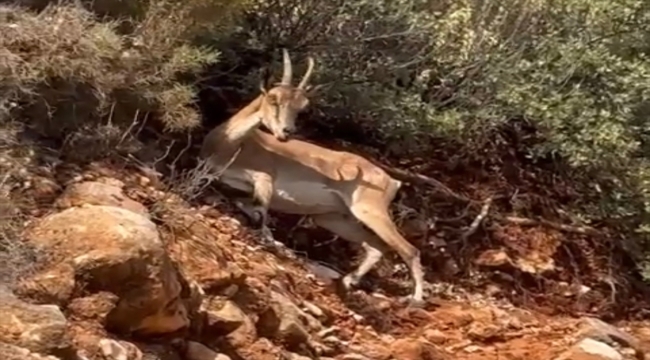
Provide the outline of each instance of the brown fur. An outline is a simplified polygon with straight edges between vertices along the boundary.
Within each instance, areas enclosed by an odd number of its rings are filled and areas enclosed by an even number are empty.
[[[212,130],[205,139],[202,150],[202,156],[209,159],[210,164],[223,173],[219,181],[229,186],[251,193],[258,204],[254,210],[260,215],[262,230],[268,238],[272,238],[266,226],[267,209],[293,214],[310,215],[317,224],[350,241],[362,244],[366,252],[365,258],[357,269],[344,277],[343,284],[348,288],[357,283],[380,259],[385,251],[391,248],[397,252],[410,268],[415,285],[412,299],[418,302],[423,299],[423,279],[419,251],[401,236],[390,216],[388,209],[401,185],[400,181],[393,179],[386,172],[363,157],[347,152],[335,151],[307,142],[285,137],[278,129],[292,126],[298,113],[308,105],[307,93],[304,78],[299,87],[293,87],[285,81],[287,77],[283,76],[283,84],[266,91],[262,89],[262,94],[224,124]],[[262,124],[271,129],[272,135],[257,128]],[[224,168],[239,148],[240,152],[228,167]],[[285,109],[284,116],[274,117],[281,108]],[[285,75],[287,74],[287,57],[285,52]],[[367,226],[371,231],[366,230],[361,223]]]

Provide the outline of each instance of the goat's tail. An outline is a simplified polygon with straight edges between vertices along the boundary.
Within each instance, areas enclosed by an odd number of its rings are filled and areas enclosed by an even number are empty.
[[[430,177],[390,166],[387,166],[382,164],[374,163],[392,177],[398,180],[415,184],[431,186],[438,189],[449,196],[450,196],[464,202],[468,202],[472,200],[456,193],[440,181]]]

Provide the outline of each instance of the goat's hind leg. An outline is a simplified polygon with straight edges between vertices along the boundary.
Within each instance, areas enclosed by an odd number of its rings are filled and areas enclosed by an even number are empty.
[[[326,214],[312,217],[315,223],[319,226],[330,231],[348,241],[361,244],[365,252],[365,256],[360,265],[355,270],[344,276],[342,283],[345,288],[349,290],[354,286],[358,285],[363,276],[367,274],[382,257],[384,253],[388,249],[376,235],[368,231],[353,217],[340,214]]]
[[[407,241],[399,232],[387,211],[384,207],[373,204],[354,204],[351,208],[353,215],[374,232],[389,246],[396,251],[409,268],[414,284],[414,290],[409,300],[413,306],[421,306],[424,302],[424,276],[420,260],[420,254],[419,250]]]

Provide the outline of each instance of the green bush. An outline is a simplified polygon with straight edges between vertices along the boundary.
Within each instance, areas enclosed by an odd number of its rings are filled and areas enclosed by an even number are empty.
[[[244,16],[246,20],[236,38],[241,53],[248,51],[270,53],[280,46],[289,46],[295,59],[308,53],[316,55],[318,62],[315,81],[331,85],[320,94],[319,109],[309,121],[312,125],[331,130],[340,135],[363,133],[364,141],[391,151],[398,157],[423,156],[440,142],[426,140],[433,138],[463,144],[462,158],[477,160],[498,156],[498,147],[512,146],[504,132],[509,129],[515,131],[521,142],[516,150],[531,162],[564,164],[581,192],[580,199],[569,205],[573,217],[588,223],[603,222],[620,225],[623,235],[650,250],[650,243],[643,245],[650,228],[650,121],[650,5],[644,0],[572,0],[560,1],[540,0],[491,2],[486,0],[386,0],[353,2],[305,0],[252,0]],[[253,91],[253,81],[249,81],[245,91]],[[228,62],[241,61],[234,56],[223,60]]]

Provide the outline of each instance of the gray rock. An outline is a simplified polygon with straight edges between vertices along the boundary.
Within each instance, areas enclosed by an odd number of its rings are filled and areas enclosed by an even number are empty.
[[[600,357],[604,360],[623,360],[623,357],[618,351],[607,344],[593,339],[587,338],[580,341],[580,342],[575,345],[575,348],[583,353],[592,355]]]
[[[581,320],[581,328],[579,332],[581,338],[588,338],[612,345],[618,344],[624,347],[628,347],[634,349],[636,357],[639,359],[644,359],[645,355],[638,339],[614,326],[596,318],[588,317]]]

